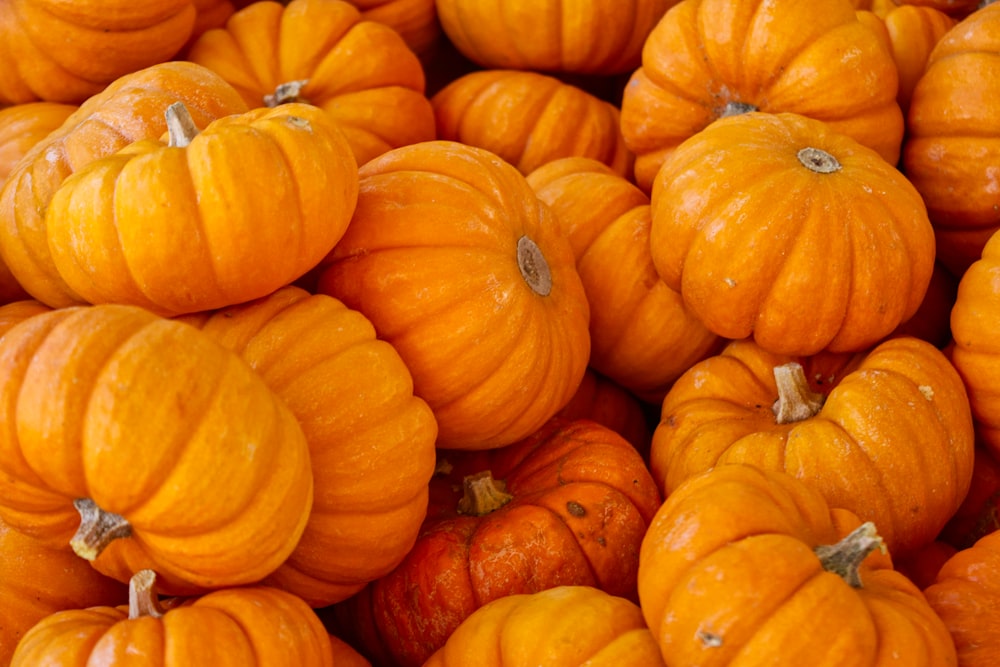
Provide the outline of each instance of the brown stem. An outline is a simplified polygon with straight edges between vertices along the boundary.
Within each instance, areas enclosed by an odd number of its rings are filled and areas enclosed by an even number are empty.
[[[483,516],[500,508],[513,500],[513,496],[506,491],[504,482],[493,479],[491,471],[487,470],[476,474],[467,476],[463,480],[464,495],[458,502],[458,513],[476,516]]]
[[[308,83],[308,79],[302,79],[279,84],[276,88],[274,93],[265,95],[263,100],[266,107],[272,108],[283,104],[295,102],[309,103],[302,95],[302,90]]]
[[[832,173],[838,171],[841,167],[839,161],[831,154],[823,150],[811,147],[807,147],[800,150],[797,154],[798,159],[802,165],[814,172],[824,174]]]
[[[779,425],[801,421],[815,416],[821,409],[825,398],[823,394],[811,391],[803,367],[794,361],[773,368],[778,394],[778,398],[772,406],[772,410]]]
[[[74,552],[82,558],[91,561],[97,558],[106,546],[116,539],[128,537],[132,534],[132,527],[125,518],[117,514],[107,512],[99,507],[89,498],[75,499],[73,503],[81,517],[81,523],[76,533],[70,540],[70,544]]]
[[[533,240],[526,236],[518,238],[516,253],[518,265],[523,278],[534,292],[541,296],[546,296],[551,292],[552,284],[551,270],[541,250]]]
[[[155,571],[148,569],[143,569],[135,573],[129,580],[129,619],[135,619],[145,616],[157,618],[161,617],[166,613],[160,602],[155,590],[156,578]]]
[[[168,133],[168,147],[184,147],[190,144],[199,131],[185,105],[181,102],[172,103],[166,110],[165,115]]]
[[[865,522],[834,545],[824,545],[816,547],[814,551],[821,563],[824,570],[838,575],[854,588],[862,588],[859,570],[860,566],[867,556],[877,549],[884,551],[885,547],[882,538],[878,535],[875,526],[872,522]]]

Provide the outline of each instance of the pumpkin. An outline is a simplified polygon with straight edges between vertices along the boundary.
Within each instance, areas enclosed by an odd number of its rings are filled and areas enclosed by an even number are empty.
[[[490,150],[526,174],[555,159],[576,156],[588,157],[608,165],[621,176],[630,176],[633,157],[626,148],[620,129],[620,113],[616,106],[598,98],[579,87],[538,72],[507,69],[473,71],[455,79],[430,98],[435,113],[437,139],[456,141]]]
[[[349,0],[352,4],[360,10],[363,19],[383,23],[394,29],[414,52],[421,56],[430,52],[440,41],[441,29],[437,15],[436,0]]]
[[[589,419],[609,428],[628,440],[642,455],[647,456],[650,447],[652,431],[649,416],[651,406],[638,398],[620,385],[588,367],[576,392],[563,409],[558,412],[557,416],[572,420],[579,419]]]
[[[317,608],[340,601],[394,568],[414,543],[427,509],[429,482],[435,466],[436,422],[426,402],[414,396],[411,375],[396,351],[387,342],[377,339],[372,324],[360,313],[325,295],[311,295],[298,287],[286,287],[256,301],[179,319],[195,326],[248,363],[297,418],[308,442],[316,494],[306,527],[292,554],[264,583],[288,590]]]
[[[44,219],[54,268],[73,292],[89,303],[123,303],[137,305],[164,316],[218,308],[262,297],[288,284],[312,269],[344,234],[357,199],[358,175],[353,153],[331,117],[313,105],[289,104],[276,109],[262,108],[217,119],[199,132],[182,103],[165,109],[170,129],[168,142],[152,139],[136,142],[116,154],[90,162],[65,179],[52,196]]]
[[[241,358],[191,326],[160,317],[135,306],[113,305],[66,307],[30,317],[7,330],[0,340],[0,406],[4,428],[0,436],[0,515],[9,525],[56,548],[69,546],[103,573],[124,582],[139,569],[153,567],[161,575],[164,592],[186,592],[256,582],[275,570],[291,553],[306,524],[314,493],[308,446],[298,420]]]
[[[8,303],[0,306],[0,336],[6,333],[7,330],[24,320],[29,318],[34,315],[49,312],[51,309],[37,301],[30,299],[25,299]]]
[[[590,307],[591,367],[653,404],[661,401],[670,384],[689,366],[721,348],[719,336],[708,330],[684,305],[679,293],[660,280],[650,256],[651,211],[648,197],[633,184],[598,162],[585,158],[555,159],[531,172],[526,178],[541,199],[554,210],[556,221],[570,241]]]
[[[285,5],[271,0],[253,3],[232,15],[224,28],[205,32],[190,48],[187,59],[214,70],[237,89],[250,108],[279,105],[290,102],[309,103],[322,109],[336,121],[350,144],[359,165],[390,149],[435,138],[433,109],[425,94],[425,76],[419,59],[396,31],[383,23],[364,19],[358,9],[345,0],[292,0]]]
[[[79,104],[119,78],[144,68],[170,60],[179,52],[193,31],[197,12],[193,0],[103,0],[99,2],[67,2],[59,0],[13,0],[0,6],[0,105],[45,101]]]
[[[606,75],[629,71],[638,65],[643,43],[658,20],[678,0],[576,0],[569,2],[550,0],[509,3],[474,0],[436,0],[437,11],[444,32],[462,54],[486,69],[512,69]]]
[[[152,570],[140,570],[129,581],[129,605],[116,607],[108,606],[58,612],[42,620],[28,632],[17,648],[10,667],[32,667],[43,664],[58,664],[64,666],[146,664],[167,667],[227,667],[231,666],[306,667],[334,667],[333,657],[328,634],[316,614],[301,600],[286,592],[264,586],[251,586],[218,590],[193,599],[162,605],[156,592],[157,575]]]
[[[638,549],[648,522],[661,502],[654,482],[637,451],[616,433],[591,421],[553,419],[525,440],[491,451],[442,452],[438,475],[432,479],[429,512],[416,544],[398,567],[334,609],[334,617],[374,663],[409,667],[422,665],[472,612],[489,602],[513,594],[532,593],[562,585],[591,585],[609,594],[634,599]]]
[[[941,531],[939,539],[957,549],[968,548],[985,535],[1000,530],[1000,462],[978,441],[975,446],[973,472],[969,490],[964,500]]]
[[[86,561],[80,558],[67,546],[60,549],[50,548],[39,541],[13,529],[0,520],[0,620],[0,664],[9,665],[15,647],[22,635],[36,623],[54,612],[96,605],[113,605],[123,603],[127,598],[126,588],[120,583],[99,573]]]
[[[663,665],[657,645],[645,623],[639,608],[635,603],[590,586],[561,586],[531,594],[512,595],[492,601],[469,616],[449,637],[445,644],[426,661],[423,667],[465,667],[472,664],[483,667],[531,667],[542,664],[557,667],[641,666],[654,667]]]
[[[902,6],[909,5],[931,8],[959,19],[964,18],[973,13],[978,9],[989,4],[993,0],[893,0],[898,4]]]
[[[940,262],[936,261],[923,300],[915,313],[909,318],[898,325],[891,335],[908,335],[923,339],[942,349],[953,343],[950,322],[950,315],[956,299],[959,279]]]
[[[939,259],[955,274],[961,276],[973,261],[978,259],[992,232],[1000,228],[1000,193],[995,186],[994,166],[1000,158],[1000,105],[996,102],[1000,97],[1000,5],[993,4],[973,13],[946,32],[938,41],[928,57],[925,71],[914,86],[907,118],[907,140],[903,148],[902,165],[908,178],[922,195],[936,232]]]
[[[921,591],[933,583],[943,564],[959,550],[949,543],[939,539],[935,539],[903,557],[894,559],[894,568],[913,582]]]
[[[683,0],[670,8],[648,37],[643,48],[642,65],[633,74],[623,93],[621,123],[625,143],[636,156],[635,177],[639,186],[648,191],[662,162],[678,145],[719,118],[752,110],[774,113],[791,112],[817,119],[879,153],[890,165],[898,162],[903,134],[903,115],[896,100],[898,78],[895,63],[875,32],[858,20],[849,0]]]
[[[934,584],[924,590],[927,601],[948,628],[956,647],[960,667],[992,667],[1000,662],[1000,632],[996,620],[1000,610],[1000,577],[996,576],[1000,568],[1000,532],[993,532],[981,538],[972,546],[959,551],[941,566]]]
[[[15,165],[32,146],[61,125],[79,106],[52,102],[32,102],[7,107],[0,110],[0,187]]]
[[[45,214],[53,195],[65,178],[93,160],[110,155],[140,139],[159,138],[166,130],[165,108],[176,102],[183,102],[197,126],[203,126],[215,118],[246,111],[246,105],[232,87],[208,69],[188,62],[175,61],[159,64],[119,78],[100,93],[90,98],[54,132],[35,144],[17,164],[0,191],[0,256],[13,276],[31,296],[55,308],[85,302],[65,282],[56,270],[49,246]]]
[[[336,667],[372,667],[371,663],[362,655],[348,643],[335,635],[329,635],[333,658],[333,665]]]
[[[925,341],[908,337],[891,338],[865,353],[792,357],[767,352],[749,341],[733,341],[719,354],[695,365],[674,384],[662,403],[661,418],[652,438],[650,466],[665,496],[675,491],[685,479],[720,464],[748,463],[784,471],[815,486],[833,506],[845,508],[874,523],[891,551],[900,556],[933,540],[960,505],[970,486],[974,455],[973,427],[968,400],[960,378],[943,353]]]
[[[944,34],[957,23],[957,19],[932,6],[920,6],[913,4],[903,4],[888,11],[882,18],[889,40],[889,44],[899,75],[899,83],[897,99],[905,114],[908,110],[914,87],[926,69],[927,61],[933,48]]]
[[[868,667],[894,664],[932,667],[956,664],[955,649],[947,630],[913,583],[892,568],[889,557],[878,552],[884,546],[874,525],[828,503],[814,487],[787,474],[746,465],[725,465],[700,474],[677,489],[660,507],[642,543],[638,583],[641,610],[667,664],[693,666],[752,664]]]
[[[439,427],[437,446],[448,449],[481,449],[504,446],[531,434],[568,403],[583,377],[590,353],[589,308],[568,240],[561,234],[548,207],[540,201],[521,173],[490,151],[450,141],[432,141],[391,150],[361,167],[358,206],[345,234],[324,261],[316,289],[363,313],[374,325],[378,336],[395,347],[412,374],[415,392],[432,408]]]
[[[919,193],[896,168],[870,149],[820,121],[796,114],[751,112],[719,120],[681,144],[664,163],[653,187],[650,250],[656,271],[667,285],[679,292],[686,306],[713,332],[730,340],[751,337],[762,347],[779,353],[809,355],[823,350],[856,352],[877,343],[918,310],[928,288],[935,261],[934,233]]]

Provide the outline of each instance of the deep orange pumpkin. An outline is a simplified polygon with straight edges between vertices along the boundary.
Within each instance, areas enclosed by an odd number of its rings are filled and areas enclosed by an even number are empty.
[[[642,401],[633,394],[615,382],[589,368],[588,368],[576,392],[567,405],[557,415],[567,419],[588,419],[601,424],[618,433],[632,444],[644,457],[648,455],[652,433],[650,416],[653,412],[653,406]]]
[[[968,548],[985,535],[1000,530],[1000,462],[978,441],[976,445],[972,478],[969,491],[962,503],[940,533],[940,539],[958,549]]]

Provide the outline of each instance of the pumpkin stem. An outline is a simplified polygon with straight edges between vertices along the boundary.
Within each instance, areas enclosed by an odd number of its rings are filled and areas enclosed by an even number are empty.
[[[513,500],[513,495],[507,492],[503,481],[493,479],[491,471],[488,470],[464,477],[463,482],[464,493],[458,504],[458,513],[476,516],[483,516],[500,508]]]
[[[129,537],[132,533],[132,527],[125,518],[117,514],[107,512],[99,507],[90,498],[81,498],[73,501],[74,506],[81,516],[81,523],[76,533],[70,540],[70,544],[74,552],[79,556],[90,561],[96,559],[107,545],[115,539]]]
[[[824,570],[838,575],[854,588],[862,588],[859,570],[860,566],[867,556],[877,549],[885,552],[885,546],[873,523],[869,521],[862,524],[834,545],[822,545],[815,548],[814,552],[819,559]]]
[[[308,83],[308,79],[302,79],[279,84],[276,88],[274,93],[265,95],[263,100],[266,107],[272,108],[283,104],[296,102],[301,103],[309,103],[306,99],[302,97],[301,93],[303,89]]]
[[[826,174],[835,172],[841,169],[841,165],[837,159],[829,153],[820,149],[809,147],[805,147],[798,152],[797,156],[801,164],[810,170],[816,173]]]
[[[723,108],[719,115],[720,118],[723,118],[740,115],[747,113],[754,112],[760,109],[756,106],[748,103],[736,101],[729,101]]]
[[[165,610],[160,603],[158,596],[155,590],[156,574],[153,570],[143,569],[135,573],[129,580],[129,619],[135,619],[145,616],[160,618],[165,614]]]
[[[772,406],[772,410],[778,424],[785,424],[805,420],[818,414],[824,402],[825,395],[811,391],[803,367],[795,361],[775,367],[773,371],[778,391],[778,398]]]
[[[533,240],[526,236],[522,236],[518,239],[516,251],[517,260],[521,275],[535,293],[541,296],[546,296],[551,292],[552,284],[551,270],[541,250]]]
[[[199,131],[185,105],[181,102],[175,102],[166,109],[165,116],[168,133],[168,147],[184,147],[190,144]]]

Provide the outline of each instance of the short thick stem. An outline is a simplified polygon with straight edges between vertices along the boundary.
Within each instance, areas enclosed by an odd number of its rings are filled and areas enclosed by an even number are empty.
[[[156,575],[153,570],[145,569],[137,572],[129,579],[129,619],[135,619],[145,616],[157,618],[162,617],[166,612],[161,605],[155,589],[156,581]]]
[[[884,549],[884,544],[872,522],[867,522],[862,524],[834,545],[823,545],[815,548],[814,551],[819,559],[824,570],[838,575],[854,588],[861,588],[860,567],[867,556],[877,549]]]
[[[811,390],[803,368],[800,363],[792,362],[775,367],[773,371],[779,397],[772,407],[777,424],[784,424],[796,422],[811,418],[819,413],[825,399],[824,395]]]
[[[797,157],[801,164],[811,171],[822,174],[827,174],[835,172],[841,169],[841,165],[837,159],[831,154],[823,150],[812,147],[806,147],[797,152]]]
[[[125,518],[117,514],[107,512],[99,507],[90,498],[82,498],[74,501],[74,506],[81,515],[81,523],[76,533],[70,540],[70,544],[74,552],[82,558],[92,561],[98,557],[108,544],[117,539],[128,537],[132,534],[132,527]]]
[[[499,509],[514,499],[512,495],[507,492],[504,483],[493,478],[491,471],[487,470],[476,474],[467,476],[463,480],[463,495],[458,504],[458,513],[476,516],[483,516]]]
[[[522,276],[531,289],[540,296],[547,296],[552,290],[552,277],[550,267],[541,250],[534,241],[527,236],[523,236],[518,239],[516,250],[517,263]]]

